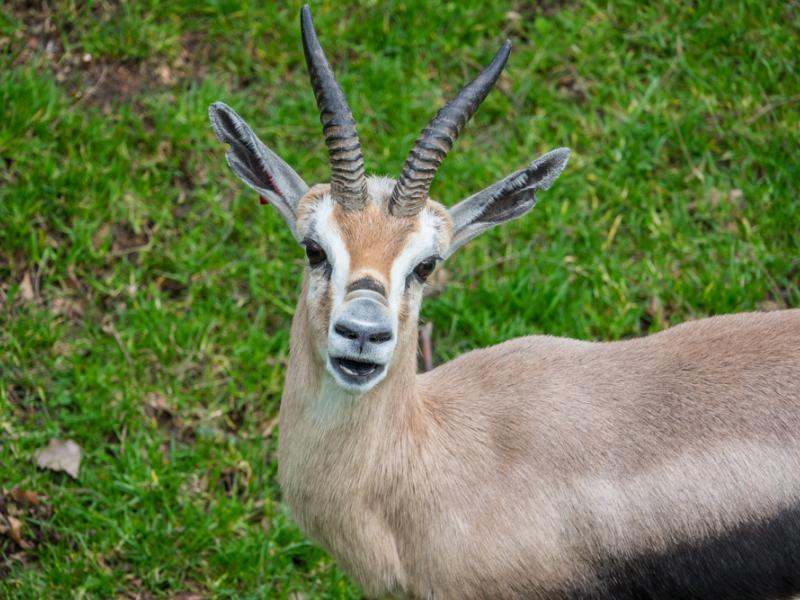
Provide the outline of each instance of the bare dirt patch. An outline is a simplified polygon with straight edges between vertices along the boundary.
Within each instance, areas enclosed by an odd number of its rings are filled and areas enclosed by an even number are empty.
[[[57,10],[46,3],[16,2],[11,5],[10,14],[23,25],[10,37],[0,37],[0,52],[11,54],[13,67],[27,64],[46,68],[52,72],[57,82],[77,100],[101,106],[109,109],[114,105],[130,101],[147,92],[171,90],[188,81],[199,81],[205,78],[207,66],[212,59],[212,44],[199,32],[187,32],[181,36],[179,52],[173,57],[150,56],[145,59],[96,56],[81,50],[77,31],[68,24],[60,26],[53,13]],[[112,20],[118,7],[99,3],[93,9],[101,20]]]

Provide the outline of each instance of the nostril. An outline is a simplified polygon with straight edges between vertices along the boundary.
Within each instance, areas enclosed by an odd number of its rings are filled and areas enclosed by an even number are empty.
[[[390,331],[382,332],[373,334],[368,337],[369,341],[373,343],[384,343],[389,341],[392,339],[392,335]]]
[[[358,339],[359,336],[357,332],[344,325],[338,323],[334,325],[334,331],[339,335],[348,339]]]

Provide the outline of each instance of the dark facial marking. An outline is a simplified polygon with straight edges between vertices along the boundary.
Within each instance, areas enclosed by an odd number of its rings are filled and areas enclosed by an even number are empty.
[[[369,277],[363,277],[348,285],[347,289],[347,293],[362,289],[374,291],[384,296],[386,295],[384,286],[379,282],[373,278]]]
[[[747,522],[723,534],[674,547],[665,552],[656,552],[626,557],[622,556],[605,559],[595,564],[602,585],[596,589],[573,590],[565,595],[572,600],[728,600],[787,600],[800,594],[800,504],[767,520]]]

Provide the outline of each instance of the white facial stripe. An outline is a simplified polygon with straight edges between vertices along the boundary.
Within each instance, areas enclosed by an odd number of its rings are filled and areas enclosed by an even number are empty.
[[[389,306],[393,316],[397,321],[400,307],[405,289],[405,281],[409,273],[418,262],[438,252],[436,245],[437,237],[437,227],[439,223],[439,218],[426,209],[420,213],[420,229],[411,235],[405,247],[394,261],[391,268],[390,281]]]
[[[333,294],[333,310],[341,304],[344,298],[348,275],[350,268],[350,258],[349,253],[336,225],[333,215],[335,204],[330,195],[326,194],[320,201],[313,223],[313,230],[317,236],[316,240],[325,250],[332,268],[331,283]]]

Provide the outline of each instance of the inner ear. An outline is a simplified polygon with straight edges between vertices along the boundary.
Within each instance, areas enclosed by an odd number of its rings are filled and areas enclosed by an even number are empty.
[[[216,102],[209,107],[209,115],[212,126],[219,140],[230,145],[230,149],[226,157],[231,168],[244,182],[272,204],[289,226],[295,238],[299,241],[296,226],[296,209],[298,201],[307,192],[308,187],[299,175],[284,161],[261,142],[249,126],[233,109],[221,102]]]
[[[485,230],[497,224],[517,218],[531,210],[536,202],[536,191],[546,190],[561,173],[567,162],[570,152],[567,148],[559,148],[548,153],[533,162],[527,167],[510,175],[493,185],[462,201],[448,211],[454,225],[453,236],[447,257],[456,250]]]
[[[487,203],[484,212],[479,215],[476,220],[483,223],[492,224],[498,223],[513,219],[518,217],[529,211],[536,203],[535,190],[525,186],[525,182],[520,182],[520,190],[500,194],[496,200]]]
[[[224,141],[230,144],[231,148],[229,159],[235,172],[243,178],[252,187],[264,189],[277,195],[282,199],[286,199],[285,194],[280,190],[262,157],[263,151],[259,148],[258,139],[250,130],[242,128],[243,120],[235,120],[229,112],[222,110],[217,110],[216,115],[220,122],[218,131],[229,132],[237,132],[236,136],[224,134]]]

